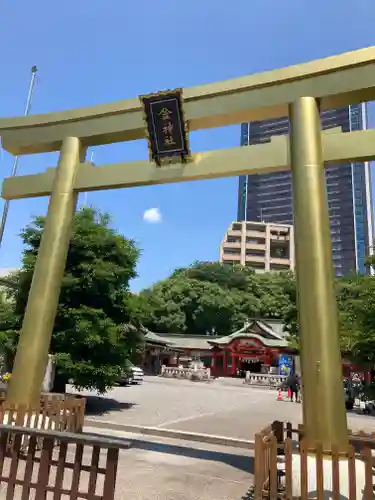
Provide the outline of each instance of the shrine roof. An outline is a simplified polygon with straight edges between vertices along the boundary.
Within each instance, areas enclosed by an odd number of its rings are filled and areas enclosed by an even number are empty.
[[[209,337],[203,336],[196,336],[189,334],[181,334],[155,333],[144,329],[145,333],[144,338],[146,342],[152,343],[156,343],[167,346],[171,348],[182,349],[191,349],[208,350],[212,349],[212,345],[207,342]]]
[[[143,327],[144,335],[144,339],[145,341],[150,343],[151,344],[156,344],[166,346],[170,346],[170,342],[166,341],[168,340],[163,338],[159,335],[144,328]]]
[[[146,342],[163,345],[172,349],[192,349],[210,351],[215,345],[216,347],[227,345],[234,340],[248,338],[259,339],[266,347],[290,347],[286,339],[282,321],[276,319],[266,320],[253,319],[249,321],[239,330],[227,336],[208,336],[188,334],[154,333],[144,328]]]
[[[256,320],[248,322],[239,330],[229,335],[215,339],[210,339],[209,342],[212,345],[226,345],[237,339],[244,338],[255,338],[261,341],[265,345],[269,347],[288,347],[289,344],[283,335],[275,331],[276,328],[272,328],[271,325],[264,321]],[[254,331],[255,327],[261,333]],[[279,327],[277,331],[280,331]]]
[[[163,339],[167,341],[169,345],[178,348],[183,349],[212,350],[212,346],[209,342],[209,337],[203,336],[196,336],[186,334],[188,335],[178,335],[167,337],[163,335]]]

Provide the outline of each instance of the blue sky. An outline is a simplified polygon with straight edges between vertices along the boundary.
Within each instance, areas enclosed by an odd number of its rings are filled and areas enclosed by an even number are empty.
[[[38,81],[33,100],[32,113],[41,113],[114,101],[168,88],[184,87],[222,80],[306,61],[375,44],[375,0],[236,0],[232,2],[207,0],[192,0],[183,3],[173,0],[110,0],[66,0],[57,3],[45,0],[2,0],[0,15],[1,76],[0,81],[0,116],[11,116],[23,113],[32,64],[39,66]],[[217,260],[220,242],[228,226],[236,217],[237,178],[93,193],[88,193],[88,203],[112,213],[114,226],[126,236],[135,239],[143,252],[138,268],[139,276],[132,285],[134,290],[139,290],[168,275],[174,268],[187,265],[196,260]],[[0,267],[14,267],[19,265],[22,249],[19,233],[33,215],[46,213],[47,199],[12,201],[6,231],[0,254]],[[191,145],[193,152],[239,145],[239,126],[191,133]],[[145,140],[96,148],[94,152],[96,164],[148,158]],[[19,174],[43,171],[47,166],[56,166],[56,154],[21,157],[19,167]],[[152,224],[143,221],[144,211],[151,208],[158,208],[162,216],[161,222]],[[13,159],[6,152],[0,157],[1,177],[9,176]]]

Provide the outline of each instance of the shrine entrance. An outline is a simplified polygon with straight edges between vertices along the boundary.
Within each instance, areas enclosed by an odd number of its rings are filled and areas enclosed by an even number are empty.
[[[119,102],[62,112],[0,120],[0,133],[3,149],[15,155],[60,151],[58,166],[38,174],[8,178],[3,182],[2,197],[7,200],[50,195],[49,206],[23,322],[7,398],[9,403],[21,404],[31,407],[38,402],[44,377],[78,194],[83,192],[252,174],[261,174],[292,169],[296,259],[300,333],[302,340],[301,365],[304,384],[304,422],[307,440],[313,438],[323,443],[323,447],[334,444],[340,449],[347,447],[348,440],[343,388],[336,299],[334,289],[331,243],[323,162],[335,163],[368,161],[375,158],[375,134],[373,130],[342,133],[339,129],[321,133],[320,110],[375,100],[375,46],[365,49],[295,66],[188,89],[168,91]],[[281,117],[288,116],[290,121],[290,137],[277,137],[265,144],[191,154],[189,147],[189,131]],[[96,166],[84,160],[88,147],[147,138],[149,147],[149,160]],[[316,415],[316,400],[320,404],[319,419]]]
[[[262,372],[262,368],[264,364],[262,360],[260,358],[256,357],[240,357],[239,360],[239,366],[240,376],[244,378],[246,374],[246,370],[252,373],[260,373]]]
[[[277,331],[283,331],[282,322],[273,320],[261,319],[255,319],[248,322],[240,329],[227,336],[215,339],[206,340],[213,348],[215,360],[213,364],[213,369],[215,374],[223,376],[236,376],[245,377],[246,370],[255,373],[269,373],[272,367],[278,367],[280,354],[292,354],[295,352],[290,347],[285,337]]]

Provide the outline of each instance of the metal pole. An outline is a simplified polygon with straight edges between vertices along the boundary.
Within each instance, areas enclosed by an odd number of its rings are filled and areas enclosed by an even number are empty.
[[[21,404],[30,407],[39,403],[40,394],[48,359],[48,355],[59,299],[61,284],[64,273],[71,234],[71,229],[78,199],[78,193],[74,191],[74,182],[77,168],[80,162],[84,160],[85,151],[82,147],[79,139],[75,137],[67,137],[63,141],[51,197],[49,203],[47,216],[35,266],[32,281],[13,368],[9,388],[7,392],[7,401],[12,404]]]
[[[293,185],[296,267],[300,336],[300,354],[303,388],[303,418],[307,443],[311,445],[322,443],[324,451],[330,451],[335,444],[341,452],[348,449],[348,436],[342,373],[342,365],[340,349],[338,315],[334,284],[334,279],[327,198],[322,150],[319,108],[315,98],[303,96],[290,105],[289,113],[291,126],[290,141],[291,165]]]
[[[33,66],[31,69],[31,77],[27,99],[24,114],[24,116],[28,116],[31,108],[31,104],[33,93],[35,87],[36,79],[37,67]],[[9,206],[10,200],[5,200],[0,226],[0,249],[1,249],[7,218],[9,210]],[[19,159],[19,155],[14,158],[11,174],[11,178],[12,177],[16,176],[18,167]]]

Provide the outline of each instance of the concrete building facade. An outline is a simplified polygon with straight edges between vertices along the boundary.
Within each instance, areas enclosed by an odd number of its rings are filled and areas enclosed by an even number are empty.
[[[371,176],[370,164],[366,162],[348,162],[342,165],[326,165],[326,180],[331,230],[334,268],[337,277],[356,271],[364,274],[371,271],[365,265],[366,256],[373,254],[373,220]],[[286,224],[293,224],[292,188],[290,171],[277,173],[242,176],[239,180],[238,207],[238,221],[261,221]],[[367,129],[367,108],[365,103],[321,112],[322,129],[341,127],[344,132]],[[241,146],[270,142],[272,136],[289,135],[289,120],[285,117],[276,119],[242,124],[241,131]]]
[[[294,232],[293,225],[272,223],[239,221],[231,224],[220,246],[220,262],[227,264],[239,264],[252,268],[257,272],[261,272],[294,270],[295,263],[294,250]]]

